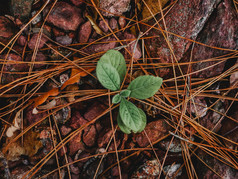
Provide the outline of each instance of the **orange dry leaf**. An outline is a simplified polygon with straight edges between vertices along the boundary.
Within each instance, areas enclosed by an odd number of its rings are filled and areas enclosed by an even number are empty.
[[[44,94],[38,97],[33,100],[34,104],[34,107],[36,107],[42,104],[47,100],[49,96],[57,96],[59,93],[59,89],[58,88],[54,88]]]
[[[71,84],[77,83],[80,79],[80,78],[88,75],[88,73],[89,73],[95,69],[96,68],[88,68],[84,69],[88,72],[86,72],[80,69],[72,69],[70,78],[62,85],[60,89],[62,90],[67,86]]]

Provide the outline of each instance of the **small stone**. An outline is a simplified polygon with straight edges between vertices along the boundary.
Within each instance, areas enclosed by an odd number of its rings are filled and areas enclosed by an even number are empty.
[[[97,141],[98,145],[98,147],[101,147],[99,148],[104,147],[108,144],[108,143],[113,133],[113,131],[112,130],[108,130],[108,131],[104,133],[105,132],[100,133],[100,136],[99,136]]]
[[[94,44],[84,50],[87,53],[96,53],[105,51],[105,52],[111,49],[114,49],[117,45],[119,43],[115,41],[117,40],[113,37],[107,37],[109,38],[105,38],[99,42],[103,42],[100,44]],[[89,39],[89,42],[93,41],[95,40],[91,39],[91,41]]]
[[[63,45],[70,45],[72,43],[73,39],[66,35],[67,36],[60,36],[56,37],[56,42],[57,42]]]
[[[117,20],[115,18],[111,18],[109,22],[109,25],[112,30],[114,30],[118,28]]]
[[[26,37],[22,35],[19,35],[21,36],[17,39],[17,43],[21,46],[25,46],[25,45],[27,41]]]
[[[93,103],[85,114],[84,113],[84,118],[89,121],[93,120],[94,119],[98,116],[103,113],[106,108],[103,104],[96,102],[94,103]]]
[[[28,43],[28,47],[32,50],[36,48],[40,49],[41,48],[43,47],[48,40],[44,35],[43,33],[41,36],[37,33],[33,34],[33,35]],[[37,44],[38,41],[38,46]]]
[[[74,138],[70,140],[69,145],[69,155],[71,156],[75,154],[78,150],[84,150],[84,144],[82,143],[81,134],[82,136],[82,131],[80,131]]]
[[[168,130],[166,128],[164,120],[159,120],[155,121],[148,123],[144,130],[145,130],[148,136],[148,137],[143,133],[145,132],[138,133],[140,134],[135,134],[133,137],[133,141],[136,141],[139,146],[141,147],[145,147],[150,144],[149,143],[148,139],[149,138],[152,143],[164,136]]]
[[[79,168],[73,164],[71,164],[70,166],[69,164],[70,170],[72,173],[77,175],[78,173],[79,175]],[[69,163],[73,162],[73,161],[69,155],[68,157],[68,161]]]
[[[42,14],[38,14],[34,19],[32,22],[33,26],[34,25],[40,22],[42,18],[41,15]],[[38,12],[36,11],[34,11],[31,13],[32,17]]]
[[[101,12],[103,16],[108,16],[106,17],[115,16],[120,16],[125,12],[129,10],[130,6],[130,0],[100,0],[100,2],[99,6],[101,10],[102,8]]]
[[[62,125],[60,129],[62,135],[65,136],[71,132],[72,130],[72,129],[64,125]]]
[[[108,28],[109,22],[108,19],[105,19],[106,23],[104,22],[104,20],[102,20],[99,22],[99,25],[98,25],[99,27],[104,32],[107,33],[108,32],[109,28]],[[106,24],[106,23],[108,23]]]
[[[126,52],[125,51],[126,55],[125,53],[125,58],[131,58],[133,55],[134,61],[138,60],[141,57],[142,53],[141,55],[141,50],[139,44],[137,43],[136,49],[135,46],[136,42],[135,40],[132,44],[131,42],[132,41],[128,41],[126,42],[127,44],[131,43],[127,48],[129,50],[130,54],[130,55]],[[136,40],[136,37],[134,35],[127,32],[125,32],[124,35],[124,39],[131,39]]]
[[[126,25],[126,19],[124,17],[120,16],[118,22],[120,26],[120,28],[124,28]]]
[[[78,35],[78,39],[79,43],[84,43],[88,42],[88,40],[92,31],[92,27],[90,22],[88,20],[87,22],[81,25],[79,31]]]
[[[84,119],[78,111],[75,111],[72,115],[72,117],[70,123],[70,127],[74,129],[77,129],[81,126],[87,123],[87,120]]]
[[[11,2],[10,6],[11,12],[13,16],[18,18],[23,21],[26,20],[24,21],[28,20],[29,17],[31,12],[31,8],[34,1],[35,0],[11,0]]]
[[[47,60],[47,59],[45,55],[41,52],[38,51],[37,53],[34,61],[37,62],[42,62],[42,63],[38,63],[34,64],[33,68],[34,66],[34,70],[35,69],[41,68],[47,66],[43,63],[46,62]],[[31,62],[32,60],[32,54],[28,54],[25,59],[27,62]],[[28,64],[31,65],[33,64]]]
[[[71,0],[71,1],[75,6],[79,6],[83,4],[83,1],[79,0]]]
[[[0,58],[5,59],[6,59],[6,63],[3,68],[3,71],[6,72],[17,72],[26,71],[28,69],[28,65],[24,63],[19,63],[19,64],[16,62],[22,62],[22,58],[19,56],[13,53],[11,53],[7,55],[0,55]],[[2,66],[1,64],[0,66]]]
[[[16,27],[15,26],[13,22],[9,19],[3,16],[0,16],[0,39],[1,41],[1,38],[5,38],[9,39],[10,38],[14,35]]]
[[[78,27],[83,21],[83,19],[81,15],[81,10],[76,7],[72,6],[69,4],[65,2],[57,2],[55,6],[48,17],[47,20],[48,23],[51,23],[57,27],[66,30],[70,30],[75,31]],[[44,17],[46,14],[47,10],[44,11]]]
[[[27,108],[26,111],[25,119],[27,120],[29,126],[41,120],[47,116],[49,114],[46,112],[40,112],[36,114],[34,114],[32,113],[33,109],[33,106],[31,106]]]
[[[92,125],[88,126],[85,130],[84,128],[83,138],[83,142],[84,142],[86,146],[90,147],[94,146],[96,139],[97,133],[96,129],[94,125]]]
[[[207,104],[204,97],[194,97],[191,101],[191,103],[188,103],[188,111],[190,111],[196,115],[198,117],[203,117],[207,114],[208,108],[207,109]]]

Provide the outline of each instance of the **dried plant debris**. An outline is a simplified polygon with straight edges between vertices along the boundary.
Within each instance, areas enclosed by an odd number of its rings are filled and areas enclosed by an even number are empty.
[[[238,30],[237,1],[222,0],[61,0],[56,2],[48,0],[9,0],[0,4],[0,132],[1,149],[0,156],[0,178],[142,178],[237,178],[237,129],[237,68],[237,35]],[[115,71],[106,76],[107,80],[100,77],[96,65],[107,54],[101,69],[109,68]],[[149,78],[140,76],[149,76],[153,79],[163,78],[163,84],[155,83],[160,89],[152,89],[153,85],[149,85]],[[106,51],[121,54],[119,59],[109,55]],[[116,76],[114,89],[107,85]],[[129,110],[119,108],[122,102]],[[134,116],[129,119],[125,112]],[[147,90],[152,90],[149,96]]]

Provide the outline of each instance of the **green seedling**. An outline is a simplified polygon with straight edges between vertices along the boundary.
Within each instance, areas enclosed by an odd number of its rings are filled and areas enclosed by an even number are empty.
[[[145,127],[147,122],[146,115],[143,110],[137,107],[127,99],[130,97],[143,100],[151,97],[158,91],[161,86],[163,79],[159,77],[157,77],[150,75],[144,75],[138,77],[132,81],[129,85],[127,89],[122,90],[112,98],[112,103],[115,104],[120,103],[119,110],[119,114],[117,118],[118,125],[123,133],[129,134],[132,132],[137,133],[143,131]],[[104,87],[110,90],[115,91],[119,91],[123,80],[124,80],[126,73],[126,64],[125,60],[123,56],[119,51],[113,50],[109,50],[101,57],[97,64],[96,70],[96,74],[99,81]]]

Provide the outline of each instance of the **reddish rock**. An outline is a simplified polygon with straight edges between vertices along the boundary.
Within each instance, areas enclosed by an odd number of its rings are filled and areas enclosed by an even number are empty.
[[[90,22],[88,20],[87,22],[81,25],[79,31],[78,35],[78,39],[79,43],[84,43],[88,42],[88,40],[92,31],[92,27]]]
[[[133,55],[134,60],[136,60],[140,58],[142,54],[141,55],[141,50],[138,42],[136,48],[135,47],[136,42],[130,43],[135,40],[136,40],[136,37],[134,35],[127,32],[125,32],[124,35],[124,39],[132,39],[129,41],[127,41],[127,44],[132,43],[127,47],[125,47],[129,50],[130,54],[130,56],[126,51],[125,58],[131,58]]]
[[[194,114],[198,117],[199,115],[199,117],[203,117],[207,114],[208,108],[207,109],[207,104],[204,97],[194,97],[191,101],[191,103],[188,103],[188,111],[192,112]]]
[[[238,143],[238,137],[237,133],[238,129],[238,125],[237,122],[233,121],[229,119],[225,119],[222,124],[221,133],[222,136],[226,138],[227,139],[223,139],[224,142],[226,146],[230,149],[237,150],[238,148],[236,144],[234,144],[237,143]],[[236,110],[234,110],[234,114],[230,116],[234,119],[237,120],[238,118],[238,111]],[[233,109],[237,109],[238,105],[234,105],[237,106]],[[231,143],[233,142],[229,142],[231,141],[236,142],[235,143]],[[229,141],[227,140],[231,140]]]
[[[71,132],[72,130],[72,129],[64,125],[62,125],[60,129],[62,135],[65,136]]]
[[[81,15],[81,10],[76,7],[72,6],[69,4],[65,2],[57,2],[54,8],[53,9],[50,13],[49,17],[47,18],[47,22],[51,23],[57,27],[61,28],[65,30],[70,30],[75,31],[78,27],[83,21],[83,19]],[[48,11],[48,9],[44,11],[44,14],[45,16]]]
[[[79,6],[83,4],[83,1],[79,0],[71,0],[71,1],[75,6]]]
[[[112,130],[108,130],[108,131],[104,133],[105,132],[100,133],[100,136],[99,136],[97,141],[98,145],[99,148],[103,147],[107,147],[105,146],[107,145],[109,141],[112,136],[113,132]]]
[[[230,49],[237,49],[237,43],[235,39],[237,39],[238,23],[237,13],[236,13],[231,1],[225,0],[222,4],[220,0],[186,0],[182,1],[178,1],[165,17],[166,26],[168,31],[186,38],[194,40],[212,46]],[[151,38],[146,40],[146,44],[152,58],[160,58],[159,62],[164,63],[172,63],[171,53],[165,40],[160,31],[154,29],[149,31],[148,35],[159,37],[157,38]],[[192,42],[173,35],[169,34],[168,39],[171,45],[173,51],[178,61],[182,59],[185,61],[190,61],[190,51]],[[198,61],[207,59],[228,53],[227,51],[218,50],[201,45],[195,44],[193,50],[192,61]],[[221,62],[221,64],[197,73],[196,76],[201,77],[210,77],[221,73],[225,64]],[[192,65],[193,71],[203,69],[217,62],[196,63]],[[155,24],[152,19],[149,24]]]
[[[71,156],[75,154],[78,150],[84,150],[84,144],[82,142],[81,138],[82,132],[80,131],[71,141],[70,139],[69,146],[69,155]]]
[[[21,46],[25,46],[25,45],[27,41],[26,37],[22,35],[19,35],[21,36],[17,39],[17,43]]]
[[[107,37],[109,38],[105,38],[99,42],[103,42],[99,44],[94,44],[90,46],[84,50],[87,53],[91,53],[89,54],[100,52],[106,51],[105,52],[111,49],[113,49],[117,46],[118,42],[116,42],[117,40],[113,37]],[[91,39],[91,41],[89,42],[95,41]]]
[[[46,62],[47,60],[46,56],[41,52],[37,52],[36,56],[34,60],[34,62],[36,62],[34,65],[34,69],[36,69],[41,68],[47,66],[43,63],[37,63],[40,62]],[[31,62],[32,60],[32,54],[28,54],[25,59],[27,62]],[[29,66],[31,65],[30,63]]]
[[[112,30],[114,30],[118,28],[117,20],[115,18],[111,18],[109,22],[109,25]]]
[[[7,39],[11,37],[15,34],[15,30],[16,28],[13,22],[9,19],[3,16],[0,16],[0,38],[7,38]]]
[[[34,114],[32,113],[33,109],[33,106],[31,106],[26,109],[25,118],[26,119],[29,126],[39,121],[47,116],[49,114],[46,112],[40,112],[36,114]]]
[[[94,103],[93,103],[85,114],[84,113],[84,118],[89,121],[93,120],[94,119],[98,116],[103,113],[106,108],[103,104],[96,102]]]
[[[100,0],[100,2],[99,6],[101,10],[102,8],[101,13],[105,16],[116,16],[114,15],[119,16],[123,14],[123,13],[129,10],[130,6],[130,0]]]
[[[19,56],[13,53],[9,53],[11,54],[0,55],[0,58],[5,59],[6,59],[6,63],[3,68],[3,71],[6,72],[15,72],[26,71],[28,69],[28,65],[24,63],[19,63],[17,62],[22,62],[22,58]],[[1,65],[0,65],[1,67],[3,66]]]
[[[118,22],[120,26],[120,28],[124,28],[126,25],[126,19],[125,18],[120,16]]]
[[[70,170],[72,173],[77,175],[78,173],[79,175],[79,171],[80,172],[78,167],[73,164],[71,164],[70,166],[69,164]],[[68,161],[69,163],[73,162],[72,158],[69,156],[68,157]]]
[[[55,37],[62,36],[64,36],[66,33],[56,28],[52,28],[53,33]]]
[[[39,49],[43,47],[48,40],[44,35],[43,33],[41,36],[37,33],[33,34],[33,35],[28,43],[28,47],[32,50],[36,48],[40,48]],[[37,44],[38,42],[38,46]]]
[[[104,31],[106,34],[108,31],[110,29],[108,28],[109,22],[108,19],[105,19],[106,23],[104,22],[104,20],[102,20],[99,22],[99,25],[98,25],[101,30]],[[106,24],[106,23],[108,23]]]
[[[90,147],[94,146],[96,139],[97,133],[96,129],[94,125],[92,125],[88,126],[85,130],[84,128],[83,138],[83,142],[84,142],[86,146]]]
[[[87,120],[84,119],[78,111],[75,111],[72,115],[72,117],[70,123],[70,127],[74,129],[77,129],[81,126],[87,123]]]
[[[167,131],[164,120],[156,120],[158,121],[154,121],[148,124],[147,125],[145,129],[146,132],[149,138],[152,143],[164,136]],[[147,136],[143,133],[145,132],[140,132],[142,133],[136,134],[133,136],[133,140],[137,142],[137,144],[141,147],[145,147],[150,144],[149,143]]]
[[[63,45],[70,45],[72,43],[73,39],[67,35],[63,36],[60,36],[56,37],[56,42],[57,42]]]

